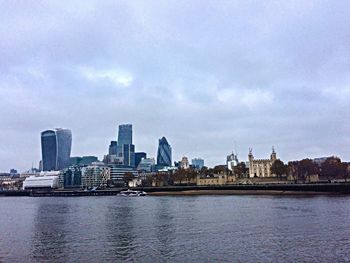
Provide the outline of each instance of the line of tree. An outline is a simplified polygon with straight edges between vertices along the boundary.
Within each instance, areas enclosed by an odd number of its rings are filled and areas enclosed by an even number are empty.
[[[330,181],[336,179],[344,179],[346,182],[350,174],[350,168],[349,163],[341,162],[340,158],[334,157],[330,157],[320,164],[318,164],[312,160],[307,158],[299,161],[291,161],[285,164],[279,159],[274,162],[271,167],[271,173],[276,175],[280,179],[289,175],[295,182],[300,181],[304,183],[310,181],[310,177],[314,175],[318,175],[321,180],[326,180]]]

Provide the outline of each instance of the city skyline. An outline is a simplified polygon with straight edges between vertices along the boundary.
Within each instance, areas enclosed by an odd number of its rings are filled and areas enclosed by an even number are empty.
[[[265,157],[273,144],[283,161],[337,155],[346,161],[350,161],[350,124],[345,120],[350,106],[348,35],[350,28],[350,10],[348,2],[300,1],[287,2],[265,1],[261,2],[199,1],[109,1],[91,1],[76,1],[73,6],[60,1],[44,2],[30,1],[1,2],[0,7],[0,56],[0,118],[0,171],[9,171],[12,167],[22,171],[38,164],[41,157],[39,132],[51,127],[68,127],[74,134],[71,156],[95,155],[102,159],[109,142],[116,140],[116,123],[132,123],[135,132],[133,144],[138,146],[136,150],[146,152],[156,159],[158,137],[166,136],[173,148],[173,160],[181,160],[182,156],[203,158],[208,166],[225,163],[226,156],[233,151],[246,161],[249,147],[253,147],[256,157]]]

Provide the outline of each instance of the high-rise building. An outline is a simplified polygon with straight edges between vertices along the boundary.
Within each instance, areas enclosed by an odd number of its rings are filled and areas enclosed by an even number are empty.
[[[195,158],[193,159],[192,160],[192,166],[197,169],[202,169],[200,168],[204,167],[204,160],[200,158]]]
[[[118,135],[117,150],[117,155],[118,157],[122,157],[124,161],[124,165],[135,167],[135,147],[132,143],[132,125],[130,124],[121,124],[123,125],[119,125]]]
[[[60,170],[69,167],[70,163],[70,158],[72,139],[72,132],[68,129],[57,129],[53,130],[48,130],[41,132],[42,161],[43,171]]]
[[[132,144],[123,144],[122,149],[123,154],[124,164],[125,165],[133,167],[135,167],[135,146]]]
[[[118,145],[128,144],[132,144],[132,124],[121,124],[123,125],[119,125],[118,136]]]
[[[159,141],[157,156],[157,165],[164,166],[171,166],[172,164],[172,152],[171,147],[165,137],[162,137]]]
[[[141,161],[143,159],[147,158],[147,154],[144,152],[136,152],[135,155],[135,167],[137,167]]]
[[[109,146],[109,155],[117,155],[117,141],[111,141],[110,145]]]

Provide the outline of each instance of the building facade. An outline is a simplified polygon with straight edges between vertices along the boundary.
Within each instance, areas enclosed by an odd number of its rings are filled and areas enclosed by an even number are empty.
[[[124,165],[128,166],[135,167],[135,146],[132,144],[123,144],[122,147],[122,153]]]
[[[70,158],[72,139],[72,134],[70,130],[66,129],[56,129],[54,130],[47,130],[42,132],[41,135],[42,160],[42,170],[45,171],[61,170],[70,166]]]
[[[79,188],[81,187],[82,171],[82,166],[78,165],[74,165],[76,166],[70,166],[69,168],[65,169],[64,169],[59,178],[60,184],[61,185],[65,188]]]
[[[189,169],[190,165],[189,167],[189,162],[187,157],[184,156],[180,162],[180,165],[181,169]]]
[[[228,170],[233,171],[235,166],[237,166],[239,161],[238,160],[237,155],[232,152],[232,154],[228,155],[227,158],[227,166]]]
[[[196,158],[192,159],[191,163],[194,168],[199,170],[204,167],[204,160],[200,158]]]
[[[119,125],[118,134],[118,141],[114,143],[113,141],[113,147],[116,147],[117,155],[118,157],[122,157],[123,159],[123,164],[129,166],[135,167],[135,145],[132,144],[132,125],[130,124],[121,124],[123,125]],[[112,145],[112,141],[110,146],[111,147]]]
[[[140,162],[138,166],[137,165],[137,170],[139,171],[148,172],[152,172],[154,170],[155,166],[155,159],[153,158],[143,158]]]
[[[124,186],[124,182],[125,182],[124,178],[126,173],[130,173],[135,177],[137,176],[137,172],[135,171],[133,167],[122,165],[109,165],[110,173],[110,179],[115,186]]]
[[[98,158],[95,156],[85,156],[79,157],[81,156],[77,156],[75,157],[71,157],[70,160],[70,166],[81,165],[79,166],[89,165],[94,162],[98,162]]]
[[[249,164],[249,176],[250,178],[255,177],[273,177],[277,175],[272,174],[270,169],[275,160],[277,160],[277,156],[275,151],[273,147],[272,151],[272,155],[271,153],[270,159],[254,159],[254,157],[252,153],[252,149],[249,150],[249,156],[248,154]]]
[[[135,155],[135,167],[139,167],[138,166],[142,159],[143,159],[147,158],[147,154],[144,152],[136,152]]]
[[[117,141],[111,141],[110,146],[109,144],[109,149],[108,154],[111,155],[117,155]]]
[[[91,165],[84,167],[81,170],[82,174],[81,181],[81,186],[84,188],[103,187],[107,186],[108,180],[110,180],[110,167],[109,167],[103,164],[105,163],[99,162],[95,162],[97,163],[92,163]]]
[[[165,137],[162,137],[159,141],[158,149],[157,154],[157,165],[160,166],[172,166],[172,150],[170,145]]]

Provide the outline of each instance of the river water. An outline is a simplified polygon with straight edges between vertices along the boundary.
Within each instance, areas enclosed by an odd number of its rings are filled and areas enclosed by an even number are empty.
[[[134,198],[110,196],[100,197],[0,197],[0,262],[223,262],[350,262],[350,196],[289,197],[265,196],[184,196],[144,197]]]

